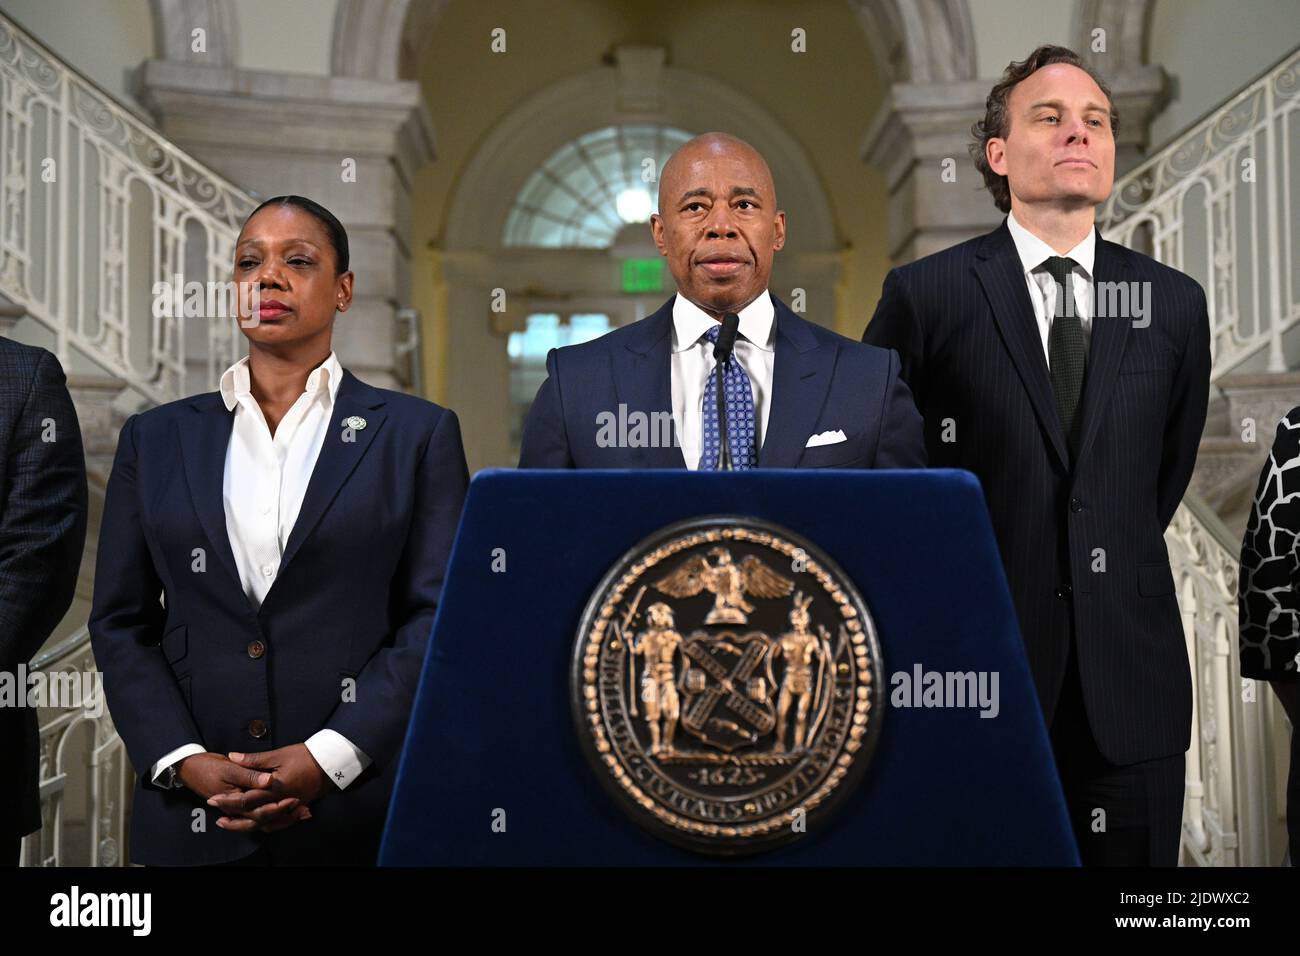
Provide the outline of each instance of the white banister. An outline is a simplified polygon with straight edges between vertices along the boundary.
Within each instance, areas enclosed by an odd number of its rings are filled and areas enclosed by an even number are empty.
[[[134,777],[123,745],[102,698],[81,701],[79,706],[42,706],[39,716],[40,794],[42,829],[24,838],[19,862],[28,866],[116,866],[125,863],[127,823]],[[42,653],[30,666],[31,673],[90,675],[96,671],[88,630],[84,626]]]
[[[254,205],[253,198],[171,143],[58,58],[9,19],[0,14],[0,293],[53,333],[54,350],[66,369],[76,352],[118,378],[154,404],[215,386],[218,373],[243,353],[238,326],[230,317],[153,317],[154,283],[174,284],[175,276],[202,283],[228,281],[234,241],[243,218]]]
[[[1181,504],[1165,536],[1182,615],[1193,683],[1193,731],[1187,756],[1182,855],[1184,864],[1207,866],[1279,864],[1285,838],[1277,827],[1281,768],[1272,761],[1270,741],[1288,738],[1284,717],[1267,684],[1241,681],[1237,633],[1237,591],[1240,547],[1209,506],[1190,492]]]
[[[1300,123],[1300,52],[1298,48],[1117,182],[1110,198],[1098,213],[1098,226],[1108,239],[1135,248],[1193,276],[1206,289],[1212,328],[1213,374],[1215,380],[1266,348],[1268,371],[1285,371],[1282,334],[1300,322],[1300,240],[1292,184],[1295,175],[1291,145]]]
[[[1143,252],[1194,277],[1207,291],[1215,381],[1264,350],[1269,371],[1284,372],[1283,333],[1300,323],[1300,284],[1296,256],[1300,249],[1294,205],[1291,143],[1300,123],[1300,52],[1298,48],[1117,182],[1109,200],[1098,213],[1098,226],[1107,238]],[[1193,733],[1187,760],[1182,859],[1188,865],[1277,865],[1282,853],[1279,765],[1272,756],[1290,731],[1267,685],[1241,681],[1238,651],[1237,590],[1240,543],[1202,500],[1188,493],[1165,536],[1175,578],[1193,679]]]

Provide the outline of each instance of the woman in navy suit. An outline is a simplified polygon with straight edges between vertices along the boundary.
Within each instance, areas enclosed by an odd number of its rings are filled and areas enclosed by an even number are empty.
[[[240,320],[250,354],[225,372],[218,390],[135,414],[123,425],[103,511],[90,630],[112,716],[137,773],[130,857],[143,864],[373,864],[412,703],[469,477],[455,413],[418,398],[365,384],[341,367],[330,346],[335,317],[352,303],[347,235],[335,216],[307,198],[283,195],[263,203],[246,219],[235,249],[234,280],[257,293],[249,303],[241,295]]]

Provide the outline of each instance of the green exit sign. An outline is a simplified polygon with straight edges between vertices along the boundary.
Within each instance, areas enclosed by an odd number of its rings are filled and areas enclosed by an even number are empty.
[[[659,258],[633,258],[624,260],[622,264],[622,290],[626,293],[660,292],[663,287],[663,260]]]

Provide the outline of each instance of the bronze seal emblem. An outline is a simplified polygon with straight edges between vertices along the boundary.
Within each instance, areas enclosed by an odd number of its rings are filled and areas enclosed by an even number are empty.
[[[571,674],[573,708],[579,738],[602,783],[635,821],[674,843],[714,855],[753,852],[793,840],[821,825],[858,782],[871,756],[882,716],[882,663],[874,623],[855,585],[817,547],[777,525],[744,517],[715,516],[670,525],[629,551],[605,576],[586,606],[577,636]]]

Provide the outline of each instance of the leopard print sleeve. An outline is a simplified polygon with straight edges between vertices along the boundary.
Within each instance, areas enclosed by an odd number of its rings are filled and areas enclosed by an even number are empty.
[[[1239,585],[1239,631],[1241,676],[1250,678],[1276,680],[1297,679],[1300,656],[1300,513],[1300,406],[1291,410],[1279,423],[1273,446],[1261,473],[1242,546]]]

